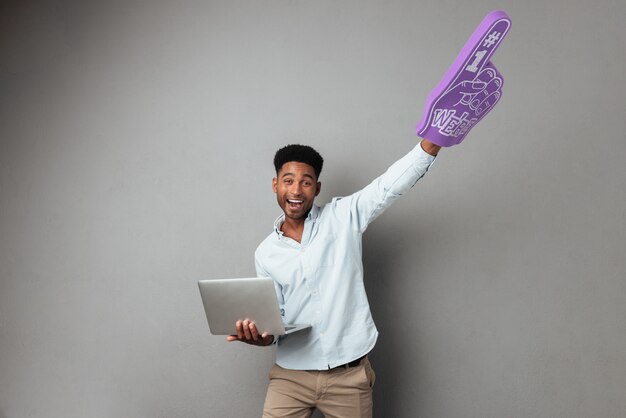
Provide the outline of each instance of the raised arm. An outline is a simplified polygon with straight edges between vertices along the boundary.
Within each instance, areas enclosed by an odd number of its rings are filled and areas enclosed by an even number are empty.
[[[418,180],[423,177],[434,161],[440,147],[424,139],[407,154],[389,167],[386,172],[362,189],[354,194],[344,198],[335,198],[332,203],[335,215],[350,222],[353,228],[361,232],[365,231],[369,224],[395,201],[413,187]]]

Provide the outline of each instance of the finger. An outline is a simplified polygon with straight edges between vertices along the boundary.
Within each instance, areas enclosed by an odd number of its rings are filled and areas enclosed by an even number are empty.
[[[239,339],[237,335],[228,335],[227,337],[227,341],[229,342],[238,341]]]
[[[243,322],[243,330],[245,339],[248,340],[252,339],[252,338],[249,327],[249,322],[251,322],[247,319],[246,318]]]
[[[488,83],[497,77],[498,72],[494,65],[492,63],[488,63],[482,71],[477,75],[475,80],[473,81],[480,81],[486,83]]]
[[[250,332],[252,336],[252,339],[256,341],[259,341],[259,336],[258,331],[254,322],[251,322],[249,325]]]
[[[499,91],[495,91],[481,102],[476,111],[477,116],[481,116],[482,115],[494,106],[498,102],[501,97],[501,92]]]
[[[493,79],[487,86],[484,90],[473,99],[470,105],[470,109],[477,111],[478,115],[478,109],[483,106],[481,105],[485,102],[486,98],[491,96],[499,92],[502,82],[500,79]]]
[[[510,27],[510,20],[505,12],[496,11],[487,15],[472,34],[461,51],[455,62],[457,67],[454,66],[450,69],[456,69],[456,82],[471,79],[487,65],[491,57],[503,39]]]
[[[243,326],[241,319],[236,322],[236,329],[237,335],[239,339],[243,339],[244,335]]]
[[[486,86],[483,92],[484,96],[488,96],[498,91],[500,91],[503,83],[503,80],[497,76],[489,82]]]

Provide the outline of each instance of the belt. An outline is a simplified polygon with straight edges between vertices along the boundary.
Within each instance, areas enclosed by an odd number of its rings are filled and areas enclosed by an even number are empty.
[[[348,363],[342,364],[344,365],[337,366],[329,370],[339,369],[342,368],[346,369],[358,366],[361,362],[366,356],[367,355],[365,355],[361,357]]]

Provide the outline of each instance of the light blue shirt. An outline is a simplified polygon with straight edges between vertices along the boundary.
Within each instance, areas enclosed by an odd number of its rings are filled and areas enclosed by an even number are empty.
[[[276,358],[277,364],[284,368],[298,370],[323,370],[347,363],[368,353],[375,345],[378,333],[371,314],[363,280],[362,247],[362,235],[368,225],[397,199],[408,191],[428,170],[435,158],[424,152],[419,144],[415,148],[389,168],[385,173],[363,189],[347,197],[334,199],[322,208],[314,205],[306,218],[301,243],[283,235],[281,228],[284,218],[284,214],[276,220],[273,231],[258,247],[255,253],[256,275],[273,277],[284,322],[295,324],[312,324],[310,329],[281,337],[278,343]]]

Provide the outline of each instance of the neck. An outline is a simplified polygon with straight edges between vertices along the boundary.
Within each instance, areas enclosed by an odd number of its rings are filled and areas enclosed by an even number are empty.
[[[294,219],[285,217],[285,219],[282,224],[280,228],[284,235],[298,242],[301,242],[301,240],[304,228],[305,218],[298,219]]]

